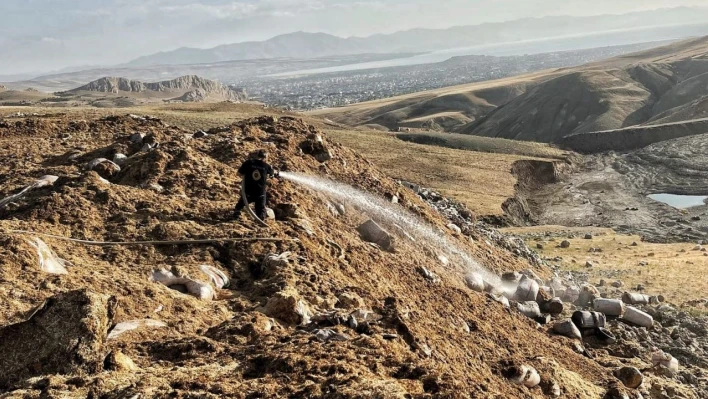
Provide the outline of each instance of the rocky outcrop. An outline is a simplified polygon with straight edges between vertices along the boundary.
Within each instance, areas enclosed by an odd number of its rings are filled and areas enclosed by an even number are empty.
[[[0,332],[0,387],[4,387],[17,381],[34,376],[50,374],[66,374],[83,372],[94,373],[102,370],[106,354],[104,350],[108,330],[113,321],[116,302],[115,298],[82,290],[59,294],[50,298],[31,315],[27,321],[3,327]]]
[[[67,92],[71,94],[84,91],[108,93],[115,93],[126,92],[130,93],[161,92],[167,93],[184,92],[180,96],[174,99],[189,102],[200,102],[205,100],[210,97],[219,97],[225,100],[238,101],[246,100],[246,93],[240,89],[233,89],[217,81],[206,79],[193,75],[188,75],[171,80],[152,83],[145,83],[140,81],[117,77],[105,77],[92,82],[88,84]]]

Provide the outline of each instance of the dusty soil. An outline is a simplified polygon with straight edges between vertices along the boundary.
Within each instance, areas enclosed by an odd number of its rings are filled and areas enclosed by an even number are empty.
[[[708,195],[708,159],[706,155],[706,135],[698,135],[656,143],[642,149],[623,154],[610,153],[579,158],[576,169],[556,183],[542,186],[529,193],[529,203],[539,224],[571,226],[599,226],[612,228],[620,232],[640,235],[643,239],[656,242],[705,240],[708,229],[707,206],[701,206],[685,209],[677,209],[649,198],[649,194],[666,193],[684,195]]]
[[[510,366],[526,363],[538,369],[546,383],[556,382],[565,398],[597,398],[619,383],[611,374],[616,365],[605,367],[577,353],[571,340],[550,335],[525,317],[480,294],[469,291],[462,280],[467,271],[455,264],[444,266],[426,246],[401,239],[396,252],[386,252],[361,240],[355,229],[367,216],[349,207],[343,217],[328,210],[326,198],[285,181],[273,182],[269,205],[297,203],[296,217],[272,222],[266,230],[247,219],[232,221],[230,215],[238,194],[237,166],[255,149],[266,147],[272,155],[272,163],[279,168],[336,179],[381,196],[397,194],[400,205],[445,232],[448,221],[413,194],[353,151],[324,139],[334,158],[324,165],[300,151],[300,144],[318,129],[292,117],[251,119],[209,131],[207,138],[192,139],[193,131],[167,125],[158,119],[116,116],[84,120],[62,116],[0,120],[0,198],[13,194],[44,174],[60,176],[55,185],[33,191],[28,197],[0,210],[0,326],[25,320],[46,298],[58,293],[83,288],[117,298],[116,322],[148,318],[165,322],[167,328],[142,328],[108,341],[108,350],[118,350],[132,359],[139,370],[106,370],[92,374],[39,376],[3,387],[1,397],[122,398],[145,397],[213,398],[220,397],[249,398],[272,397],[391,398],[546,397],[543,389],[515,385],[503,376]],[[94,247],[45,237],[47,244],[69,263],[67,275],[51,275],[40,272],[35,251],[22,236],[8,232],[15,228],[81,239],[108,241],[161,240],[242,237],[275,237],[298,242],[116,247]],[[495,273],[532,268],[540,277],[551,277],[550,268],[532,266],[526,259],[487,240],[482,233],[468,230],[468,236],[442,233]],[[163,267],[181,276],[198,277],[201,263],[218,268],[229,276],[232,282],[212,301],[202,301],[148,280],[152,270]],[[360,309],[375,311],[382,319],[361,332],[340,324],[328,326],[347,337],[342,341],[321,342],[313,336],[318,323],[301,324],[293,304],[297,301],[314,313]],[[100,156],[111,158],[116,151],[131,156],[121,170],[85,171],[86,162]],[[160,142],[159,148],[145,152],[129,142],[130,134],[144,132],[148,142]],[[261,267],[267,254],[291,252],[287,265]],[[433,283],[416,271],[423,266],[441,279]],[[683,397],[695,397],[688,388],[677,388]],[[342,296],[362,298],[353,304]],[[663,379],[671,387],[678,383]]]

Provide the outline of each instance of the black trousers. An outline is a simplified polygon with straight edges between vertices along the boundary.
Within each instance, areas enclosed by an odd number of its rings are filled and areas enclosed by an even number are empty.
[[[261,192],[247,192],[246,195],[248,203],[255,205],[255,212],[258,217],[262,220],[266,221],[266,202],[267,196],[265,191]],[[235,211],[238,216],[245,206],[243,199],[244,198],[240,198],[236,206]]]

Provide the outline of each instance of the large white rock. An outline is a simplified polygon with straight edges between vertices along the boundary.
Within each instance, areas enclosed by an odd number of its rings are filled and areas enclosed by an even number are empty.
[[[395,241],[392,235],[377,224],[377,223],[370,219],[358,227],[357,230],[363,240],[374,243],[388,251],[393,251],[395,248]]]

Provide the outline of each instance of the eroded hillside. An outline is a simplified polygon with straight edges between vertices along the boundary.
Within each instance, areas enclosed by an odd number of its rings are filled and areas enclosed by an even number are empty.
[[[570,69],[561,69],[500,80],[444,89],[319,112],[336,121],[358,125],[382,125],[390,129],[407,128],[425,128],[492,137],[555,143],[563,142],[573,149],[573,142],[564,142],[564,137],[596,132],[612,134],[614,130],[637,125],[660,125],[668,123],[689,121],[707,116],[705,84],[708,77],[708,38],[700,38]],[[661,139],[674,138],[672,128],[661,131]]]
[[[571,350],[570,340],[550,337],[518,313],[509,313],[500,303],[466,289],[460,265],[443,266],[433,251],[402,240],[393,254],[362,241],[355,229],[367,216],[349,207],[343,217],[327,208],[327,198],[282,180],[273,185],[271,203],[280,219],[261,230],[253,222],[229,220],[238,191],[237,167],[254,148],[269,148],[274,164],[288,170],[326,176],[381,195],[396,194],[402,205],[445,232],[447,223],[411,192],[395,183],[366,161],[340,145],[329,144],[333,159],[324,165],[300,151],[300,144],[317,131],[297,120],[261,118],[210,131],[208,136],[196,140],[191,133],[150,118],[111,117],[87,122],[48,118],[3,121],[1,127],[3,197],[43,175],[50,174],[60,177],[51,187],[40,188],[0,211],[3,246],[0,289],[8,299],[1,308],[2,326],[28,319],[46,299],[64,291],[83,290],[117,299],[108,324],[147,319],[166,323],[166,327],[144,326],[113,339],[98,336],[95,350],[114,359],[87,372],[81,360],[67,376],[52,375],[51,362],[22,371],[21,377],[4,381],[5,397],[132,397],[195,397],[388,397],[545,396],[540,388],[532,390],[510,383],[501,373],[513,363],[530,363],[549,379],[566,381],[562,389],[572,397],[595,397],[610,386],[613,379],[608,371]],[[202,301],[149,280],[154,270],[163,268],[183,277],[203,278],[198,267],[204,263],[228,275],[230,282],[213,301]],[[495,272],[530,269],[529,262],[497,247],[475,231],[449,238]],[[191,245],[96,247],[44,237],[40,233],[98,241],[164,240],[245,237],[245,242]],[[42,273],[31,240],[41,237],[66,262],[66,275]],[[374,312],[380,320],[358,330],[328,322],[324,314],[345,314],[357,310]],[[85,164],[98,157],[112,158],[117,151],[130,156],[119,172],[110,165],[86,172]],[[160,142],[160,147],[146,152],[129,141],[136,131],[145,134],[145,143]],[[346,338],[320,341],[316,332],[326,327]],[[440,277],[432,283],[417,271],[423,267]],[[277,238],[283,242],[248,241],[254,237]],[[37,234],[15,235],[8,230],[31,230]],[[294,204],[296,212],[283,214],[284,204]],[[277,262],[269,254],[283,255]]]

